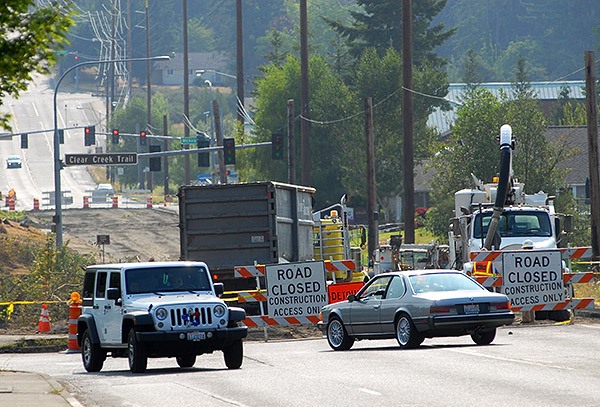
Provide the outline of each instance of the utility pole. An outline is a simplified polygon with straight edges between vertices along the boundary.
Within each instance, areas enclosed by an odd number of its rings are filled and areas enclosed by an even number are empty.
[[[212,100],[213,111],[214,117],[214,125],[215,129],[217,146],[223,146],[223,135],[221,127],[220,115],[218,101],[216,100]],[[226,166],[224,160],[223,149],[221,148],[218,152],[218,164],[221,184],[227,184]]]
[[[245,116],[244,113],[244,79],[243,56],[243,29],[242,6],[242,0],[236,0],[236,39],[237,71],[236,75],[237,85],[237,118],[242,134],[244,131]]]
[[[126,49],[127,49],[125,58],[131,58],[132,54],[132,41],[131,18],[131,0],[127,0],[127,45]],[[127,63],[127,96],[131,98],[132,84],[132,65],[133,63],[130,59]]]
[[[369,264],[374,264],[374,253],[378,246],[378,213],[376,210],[376,192],[374,154],[374,135],[372,113],[373,115],[372,102],[371,96],[364,99],[365,117],[366,151],[367,155],[366,160],[367,166],[366,170],[367,176],[366,182],[367,188],[367,208],[368,230],[368,253]]]
[[[596,95],[596,90],[595,86],[596,82],[594,70],[595,59],[593,51],[585,51],[585,58],[586,86],[586,103],[589,164],[590,190],[591,222],[591,244],[593,255],[593,261],[600,261],[600,173],[598,131],[598,118]],[[595,268],[598,269],[598,264],[595,264]]]
[[[296,184],[296,172],[295,155],[296,145],[295,141],[294,120],[294,100],[290,98],[287,102],[287,106],[288,142],[288,182],[291,184]]]
[[[301,181],[303,185],[309,186],[311,183],[310,164],[311,160],[310,153],[309,132],[310,128],[309,117],[309,102],[308,49],[307,41],[308,36],[307,31],[307,0],[300,0],[300,32],[301,42],[300,46],[301,72],[301,165],[302,169],[301,174]]]
[[[170,194],[169,181],[169,175],[168,156],[164,156],[164,166],[163,170],[164,180],[164,194],[165,196]],[[167,115],[163,115],[163,133],[166,137],[168,133],[168,126]],[[164,151],[169,151],[169,140],[165,137],[163,144]]]
[[[145,16],[146,24],[146,56],[148,59],[146,64],[147,66],[147,123],[145,128],[149,130],[152,123],[151,96],[152,95],[151,88],[151,70],[150,51],[149,28],[149,9],[148,0],[146,0]],[[148,182],[147,186],[151,192],[153,187],[152,182],[152,173],[148,171]],[[137,164],[146,166],[145,165],[147,161],[145,159],[143,164]]]
[[[188,138],[190,133],[187,121],[190,117],[189,110],[189,61],[188,54],[189,56],[188,45],[187,0],[182,0],[183,16],[183,80],[184,102],[184,114],[185,118],[184,123],[184,137]],[[184,154],[184,184],[189,185],[191,176],[190,175],[191,170],[190,167],[190,158],[189,154]],[[189,145],[186,144],[184,148],[189,150]]]
[[[414,204],[414,163],[413,106],[412,91],[413,87],[412,72],[413,59],[412,54],[412,23],[411,0],[402,0],[402,35],[403,85],[404,89],[403,94],[403,171],[403,207],[404,229],[404,243],[411,244],[415,243]]]

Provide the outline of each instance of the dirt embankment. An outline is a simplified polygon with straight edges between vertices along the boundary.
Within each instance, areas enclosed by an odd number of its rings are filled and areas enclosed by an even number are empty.
[[[176,211],[160,207],[151,209],[147,208],[132,209],[128,208],[99,208],[71,209],[63,210],[63,242],[73,249],[81,253],[94,253],[98,262],[104,262],[147,261],[152,259],[158,261],[179,259],[179,240],[178,215]],[[51,227],[54,211],[38,211],[27,214],[33,226],[49,231]],[[108,235],[110,240],[109,244],[97,245],[98,235]]]

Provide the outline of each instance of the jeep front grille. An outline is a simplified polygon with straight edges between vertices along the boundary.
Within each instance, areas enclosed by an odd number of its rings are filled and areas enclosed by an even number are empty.
[[[207,307],[183,307],[183,308],[170,309],[171,325],[173,327],[184,327],[207,326],[212,325],[213,318],[211,308]]]

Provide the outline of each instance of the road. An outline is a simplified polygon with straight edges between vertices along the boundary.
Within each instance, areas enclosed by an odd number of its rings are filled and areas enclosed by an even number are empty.
[[[600,352],[600,324],[575,323],[571,325],[551,325],[513,326],[500,329],[496,340],[491,346],[477,347],[467,337],[426,340],[420,349],[400,351],[394,340],[358,342],[349,352],[333,352],[324,339],[263,342],[245,342],[244,361],[241,370],[231,371],[226,370],[221,352],[199,357],[194,368],[181,371],[172,359],[150,359],[146,374],[134,375],[128,371],[126,359],[107,359],[102,372],[93,374],[83,371],[79,354],[0,354],[0,368],[42,372],[50,375],[68,387],[87,407],[146,406],[259,406],[264,407],[325,405],[334,407],[351,405],[406,406],[595,406],[600,405]]]
[[[23,92],[19,99],[5,98],[4,109],[13,115],[13,133],[37,131],[45,129],[50,131],[43,133],[28,134],[29,144],[28,149],[21,149],[21,140],[19,135],[11,139],[0,139],[0,162],[2,166],[0,173],[0,190],[4,194],[13,187],[17,193],[16,210],[31,210],[33,206],[33,199],[37,197],[43,205],[43,198],[53,195],[54,187],[53,146],[53,102],[54,88],[49,84],[49,78],[37,75],[27,91]],[[87,93],[64,93],[59,90],[57,100],[58,126],[63,128],[100,124],[103,120],[103,100]],[[72,166],[61,170],[61,189],[73,197],[73,205],[81,207],[84,195],[90,195],[85,191],[93,189],[95,185],[85,167]],[[85,147],[83,140],[83,129],[65,130],[65,142],[61,147],[60,158],[64,157],[64,153],[96,153],[96,146]],[[21,156],[23,163],[22,169],[6,169],[6,157],[11,154]],[[104,142],[103,137],[97,136],[97,143]]]

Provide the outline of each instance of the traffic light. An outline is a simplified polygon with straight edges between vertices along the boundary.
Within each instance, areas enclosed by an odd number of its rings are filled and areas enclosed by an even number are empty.
[[[28,135],[27,133],[23,133],[22,135],[21,133],[21,149],[27,149],[28,147]]]
[[[198,167],[210,167],[210,152],[202,152],[198,154]],[[197,145],[199,149],[206,148],[210,146],[210,139],[206,135],[202,134],[197,134]]]
[[[235,164],[235,139],[233,138],[224,138],[223,140],[224,162],[226,165],[231,164]]]
[[[272,134],[271,147],[272,145],[272,159],[280,160],[283,159],[283,135],[279,134]]]
[[[142,146],[146,145],[146,138],[147,134],[146,131],[141,131],[140,134],[139,144]]]
[[[84,145],[86,146],[90,146],[95,144],[95,126],[86,126],[84,129]]]
[[[119,142],[119,130],[117,129],[113,129],[112,132],[112,139],[111,137],[112,144],[118,144]]]
[[[58,129],[58,132],[59,144],[64,144],[64,129]]]
[[[151,172],[160,172],[161,170],[161,157],[152,157],[150,158],[149,159],[149,168]],[[156,152],[160,152],[161,150],[161,146],[157,145],[150,145],[149,148],[149,152],[151,153]]]

